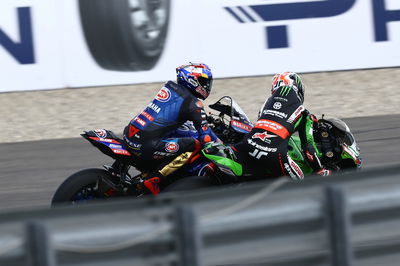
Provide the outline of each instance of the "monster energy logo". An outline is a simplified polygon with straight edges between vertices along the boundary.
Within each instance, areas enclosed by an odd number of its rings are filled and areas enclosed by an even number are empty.
[[[286,86],[282,88],[280,92],[280,95],[284,96],[288,96],[289,93],[291,89],[291,87],[287,86]]]

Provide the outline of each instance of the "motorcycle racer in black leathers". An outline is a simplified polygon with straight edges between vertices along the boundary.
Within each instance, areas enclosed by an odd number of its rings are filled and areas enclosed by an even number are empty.
[[[160,192],[159,184],[166,177],[181,167],[190,160],[195,151],[199,151],[203,144],[212,141],[221,142],[208,126],[202,100],[205,100],[209,95],[211,91],[213,77],[210,68],[205,64],[193,64],[191,63],[177,68],[177,83],[168,80],[155,97],[140,114],[130,121],[129,125],[124,129],[124,140],[134,155],[142,161],[154,165],[157,160],[158,169],[149,175],[144,182],[144,186],[156,195]],[[187,121],[191,121],[198,132],[199,139],[188,137],[171,137],[172,133]]]
[[[233,146],[233,149],[237,151],[238,159],[242,164],[244,168],[244,175],[259,177],[270,177],[289,176],[294,179],[303,179],[304,175],[301,169],[294,160],[292,160],[288,154],[288,142],[291,135],[297,131],[301,141],[302,148],[306,156],[308,162],[315,172],[321,175],[330,175],[331,171],[323,168],[319,159],[321,155],[314,140],[313,133],[317,126],[317,118],[308,112],[303,105],[305,88],[299,75],[292,72],[285,72],[274,76],[272,86],[272,96],[266,100],[259,113],[258,120],[250,133],[238,144]]]

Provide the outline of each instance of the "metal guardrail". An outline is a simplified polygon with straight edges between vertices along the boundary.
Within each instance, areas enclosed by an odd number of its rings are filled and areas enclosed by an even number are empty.
[[[59,265],[81,266],[126,265],[241,265],[317,266],[324,265],[341,266],[398,265],[400,258],[400,167],[380,169],[328,178],[312,178],[299,182],[289,182],[285,179],[269,182],[253,182],[227,189],[223,188],[166,194],[161,196],[76,207],[69,207],[0,214],[0,265],[54,266]]]

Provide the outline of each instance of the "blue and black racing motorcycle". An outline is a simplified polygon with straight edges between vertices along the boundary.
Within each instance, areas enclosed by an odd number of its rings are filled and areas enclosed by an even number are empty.
[[[104,165],[104,169],[94,168],[82,170],[70,176],[59,186],[54,195],[52,201],[52,205],[59,203],[68,203],[72,204],[81,203],[93,200],[129,196],[140,196],[148,193],[143,186],[143,178],[152,171],[154,170],[148,163],[139,161],[132,153],[122,139],[111,131],[104,129],[85,131],[81,136],[87,140],[94,146],[98,148],[101,152],[111,157],[116,161],[111,165]],[[238,104],[230,96],[225,96],[209,107],[220,114],[208,113],[207,118],[209,125],[217,136],[226,144],[231,144],[239,142],[252,129],[253,125]],[[202,152],[199,152],[190,163],[186,165],[168,177],[168,181],[162,184],[161,190],[177,180],[187,177],[194,176],[202,176],[207,175],[206,170],[210,160],[204,156]],[[174,132],[174,137],[192,137],[197,138],[198,134],[193,125],[188,121],[180,128]],[[158,165],[153,165],[154,168]]]

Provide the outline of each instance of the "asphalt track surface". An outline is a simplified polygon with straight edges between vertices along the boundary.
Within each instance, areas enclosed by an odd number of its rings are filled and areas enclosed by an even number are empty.
[[[0,144],[0,212],[23,209],[42,208],[47,208],[56,189],[68,176],[80,170],[90,168],[102,168],[102,164],[112,164],[112,159],[102,153],[83,138],[75,138],[71,139],[62,139],[12,143]],[[363,169],[400,165],[400,115],[391,115],[389,116],[379,116],[344,119],[354,134],[363,156]]]

